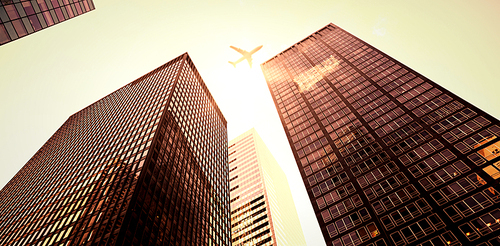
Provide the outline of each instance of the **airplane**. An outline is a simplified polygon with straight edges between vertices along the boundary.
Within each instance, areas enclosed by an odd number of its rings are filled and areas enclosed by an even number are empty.
[[[252,65],[252,55],[263,47],[263,45],[259,46],[249,52],[239,48],[233,46],[229,46],[244,56],[234,62],[229,61],[229,63],[236,67],[236,64],[244,60],[245,58],[248,62],[251,69]]]

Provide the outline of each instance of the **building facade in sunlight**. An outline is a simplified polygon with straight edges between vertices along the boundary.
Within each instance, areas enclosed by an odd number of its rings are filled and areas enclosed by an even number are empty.
[[[500,125],[499,121],[413,70],[333,24],[329,24],[261,65],[310,199],[327,245],[498,245],[500,241],[499,177],[500,163]]]
[[[306,245],[302,230],[286,176],[255,130],[252,129],[230,141],[229,146],[231,215],[232,245]]]
[[[0,245],[196,245],[230,245],[229,194],[226,121],[189,57],[186,53],[148,73],[71,116],[0,192]]]
[[[23,1],[17,0],[0,0],[0,45],[4,44],[43,29],[80,15],[95,9],[95,7],[92,0],[62,0],[64,1],[50,0]]]

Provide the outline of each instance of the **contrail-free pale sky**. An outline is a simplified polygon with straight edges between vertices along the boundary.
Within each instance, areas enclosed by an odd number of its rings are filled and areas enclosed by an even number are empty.
[[[500,117],[499,77],[500,69],[500,14],[500,2],[495,0],[469,1],[383,1],[344,1],[226,0],[186,1],[154,0],[142,1],[94,0],[96,9],[88,13],[7,44],[0,47],[0,187],[4,186],[69,116],[117,89],[187,51],[228,121],[229,140],[254,126],[288,176],[304,232],[308,245],[324,245],[322,237],[266,83],[258,65],[329,23],[335,24],[365,41],[494,116]],[[248,50],[260,45],[265,46],[253,56],[253,69],[245,66],[234,67],[227,63],[241,56],[228,47],[231,45]]]

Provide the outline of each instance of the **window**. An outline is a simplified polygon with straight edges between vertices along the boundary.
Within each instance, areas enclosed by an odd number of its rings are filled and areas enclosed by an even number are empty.
[[[500,156],[500,141],[498,141],[476,152],[479,154],[483,157],[488,161],[492,160],[499,156]]]
[[[27,32],[23,24],[20,19],[17,20],[11,21],[16,31],[18,36],[21,37],[27,35]],[[12,5],[6,5],[9,6],[14,6]]]
[[[430,194],[433,199],[439,204],[437,205],[442,205],[447,202],[455,199],[474,190],[476,186],[481,186],[480,182],[476,180],[482,179],[478,175],[473,173],[466,178],[463,178],[457,181],[446,186],[435,192]],[[470,179],[475,179],[476,181],[472,180]]]
[[[459,176],[461,173],[454,165],[455,164],[450,164],[444,168],[437,171],[418,181],[420,183],[424,189],[429,190],[442,184],[454,178]]]
[[[469,147],[470,148],[475,149],[497,138],[497,137],[487,130],[484,130],[474,135],[469,138],[464,140],[463,143]],[[491,126],[490,129],[492,128]]]
[[[498,137],[500,134],[500,127],[496,125],[494,125],[490,127],[489,126],[488,130],[493,133],[497,135]]]
[[[385,165],[369,173],[364,175],[364,176],[357,179],[357,181],[360,185],[362,189],[363,188],[384,178],[386,176],[391,173],[391,169]]]
[[[449,245],[456,245],[460,243],[457,238],[456,238],[452,232],[448,231],[441,233],[440,237]]]
[[[362,221],[359,215],[355,212],[341,219],[336,221],[335,224],[339,233],[342,233],[351,228],[361,223]]]
[[[421,237],[425,235],[428,235],[434,232],[435,230],[431,225],[431,223],[426,219],[424,219],[417,222],[400,230],[401,234],[406,240],[409,244],[415,241]],[[392,236],[396,234],[395,232],[394,234],[390,234],[394,241],[396,238]],[[401,244],[396,244],[399,245]]]
[[[352,183],[348,183],[344,186],[347,191],[348,194],[351,195],[355,193],[356,191],[356,190],[353,184]]]
[[[374,138],[369,133],[368,135],[360,138],[356,140],[357,137],[353,135],[351,140],[348,143],[344,138],[343,141],[348,144],[344,147],[339,149],[339,151],[343,157],[350,153],[354,153],[355,151],[360,149],[365,146],[374,141]]]
[[[360,200],[358,195],[356,201],[358,201],[358,203],[354,202],[353,199],[348,199],[340,203],[336,204],[329,208],[329,214],[331,214],[331,218],[328,221],[332,219],[338,218],[340,216],[347,213],[347,212],[351,211],[355,208],[360,206],[362,203],[360,204],[359,202]]]
[[[483,191],[483,195],[484,194],[491,200],[495,203],[498,203],[500,200],[500,196],[499,192],[492,187],[489,187]]]
[[[492,165],[488,166],[484,168],[483,167],[483,171],[487,173],[488,175],[494,179],[496,179],[500,178],[500,161]]]
[[[469,222],[459,226],[459,228],[466,237],[471,241],[475,240],[479,238],[478,231],[481,235],[485,235],[498,230],[500,227],[499,220],[500,222],[500,209],[496,209],[489,213],[483,215],[478,218],[476,218]]]
[[[427,212],[431,211],[432,208],[429,205],[425,199],[422,198],[416,201],[415,202],[415,203],[423,213],[427,213]]]
[[[467,217],[482,210],[483,209],[492,205],[493,203],[488,199],[487,199],[485,195],[481,193],[478,193],[465,199],[453,205],[464,217]]]
[[[461,142],[458,143],[453,146],[458,150],[463,154],[464,154],[470,151],[471,150],[468,146]]]
[[[388,155],[384,152],[380,153],[380,154],[373,157],[357,165],[353,166],[351,170],[352,172],[355,176],[359,176],[360,174],[365,172],[373,168],[384,161],[388,159]],[[389,168],[389,169],[393,171],[398,170],[398,167],[392,162],[390,162],[385,165]]]
[[[370,188],[364,190],[365,195],[366,195],[369,200],[372,200],[378,196],[380,196],[398,187],[402,184],[406,183],[407,181],[406,177],[401,173],[398,173],[398,174],[383,181],[375,185]]]
[[[412,185],[410,185],[378,200],[373,202],[372,205],[377,213],[378,214],[380,214],[393,208],[409,200],[412,197],[420,195]]]
[[[362,160],[375,153],[382,150],[381,146],[377,143],[371,144],[373,145],[368,146],[354,154],[343,159],[349,165],[351,165]]]
[[[444,241],[438,236],[433,238],[429,240],[428,240],[421,244],[419,244],[419,246],[423,246],[432,245],[430,246],[439,245],[446,245]]]
[[[341,184],[347,180],[348,180],[347,174],[344,172],[340,174],[330,179],[329,179],[324,182],[319,184],[319,187],[322,193],[324,193],[336,187]],[[321,174],[321,171],[320,173],[317,174]],[[310,176],[313,177],[315,176]]]
[[[460,213],[459,214],[454,206],[451,206],[446,208],[445,207],[444,211],[450,219],[454,222],[456,222],[462,219],[463,217]]]
[[[393,233],[390,236],[393,241],[395,245],[406,245],[406,244],[400,233],[397,231]]]
[[[399,159],[404,165],[408,165],[415,161],[427,156],[435,151],[431,144],[433,143],[436,144],[436,147],[440,147],[440,143],[437,141],[435,142],[427,143],[409,152],[405,155],[399,157]],[[449,151],[448,150],[444,150],[440,153],[449,155]],[[435,154],[432,158],[436,157],[436,155]],[[428,160],[427,158],[424,162]]]
[[[470,160],[475,164],[478,166],[479,166],[485,163],[486,162],[480,155],[476,153],[473,153],[466,157]]]
[[[337,159],[334,153],[333,153],[324,157],[305,168],[304,167],[304,172],[305,172],[307,176],[311,175],[312,173],[322,169],[323,168],[328,165],[329,165],[330,170],[335,173],[343,170],[342,164],[341,166],[340,163],[334,163],[330,165],[330,163],[334,162]]]
[[[381,214],[381,213],[385,212],[385,209],[379,201],[374,201],[376,202],[372,202],[372,206],[375,211],[377,214]]]
[[[383,223],[387,230],[389,230],[393,228],[393,227],[401,225],[408,222],[413,219],[421,215],[422,213],[417,207],[417,206],[412,203],[408,205],[393,212],[392,213],[381,218],[381,222]]]
[[[459,228],[462,233],[469,239],[467,240],[473,241],[479,238],[479,236],[475,230],[467,223],[466,224],[460,225]]]
[[[486,119],[482,116],[478,116],[480,117],[476,117],[475,120],[477,122],[482,126],[485,126],[491,123],[490,121]]]
[[[324,194],[324,199],[327,205],[333,204],[334,203],[342,199],[348,195],[344,187],[342,187],[329,193],[325,195]]]
[[[383,217],[380,220],[380,221],[385,228],[387,229],[385,230],[390,230],[394,228],[395,226],[391,219],[387,215]]]
[[[327,231],[330,237],[331,238],[332,238],[337,235],[338,235],[338,233],[336,229],[335,230],[335,226],[333,223],[329,225],[327,225]]]

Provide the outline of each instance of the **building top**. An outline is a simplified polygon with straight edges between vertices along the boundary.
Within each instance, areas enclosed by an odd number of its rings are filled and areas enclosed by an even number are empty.
[[[192,60],[189,56],[188,52],[186,52],[181,55],[170,61],[160,66],[144,75],[125,85],[111,93],[103,97],[104,98],[119,91],[123,88],[129,86],[133,86],[144,79],[148,78],[152,75],[161,71],[167,67],[179,61],[184,60],[189,66],[199,81],[202,88],[206,94],[221,120],[227,128],[227,121],[221,111],[210,92],[195,66]],[[93,105],[100,102],[98,100],[85,108],[91,107]],[[81,111],[74,113],[70,118]]]
[[[281,52],[273,57],[262,63],[261,65],[263,65],[272,60],[285,53],[290,50],[294,48],[298,45],[312,37],[314,34],[318,34],[323,30],[330,27],[331,28],[339,28],[339,27],[331,23],[329,23],[329,24],[322,28],[316,31],[310,35],[286,49]]]

